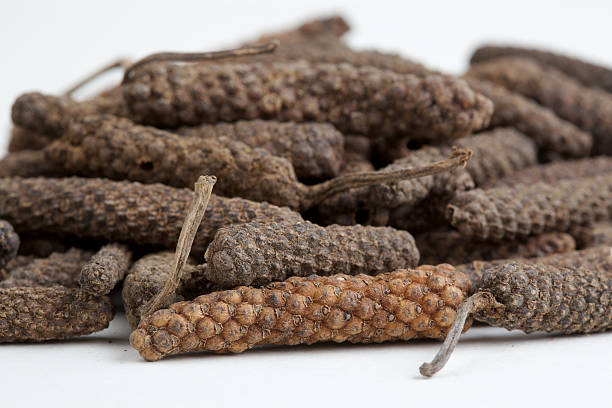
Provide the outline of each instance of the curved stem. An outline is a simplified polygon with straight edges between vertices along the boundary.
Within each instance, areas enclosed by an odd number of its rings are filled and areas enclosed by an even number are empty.
[[[64,96],[72,97],[72,94],[81,88],[101,75],[113,69],[118,68],[126,68],[130,65],[130,61],[126,59],[118,59],[107,65],[106,65],[90,74],[75,84],[66,91],[64,92]]]

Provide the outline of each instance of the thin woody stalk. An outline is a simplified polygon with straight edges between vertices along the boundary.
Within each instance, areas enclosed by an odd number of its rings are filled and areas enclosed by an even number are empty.
[[[108,64],[88,75],[84,78],[72,86],[64,92],[63,96],[72,97],[73,94],[84,86],[89,83],[103,74],[112,70],[116,68],[121,68],[125,69],[132,63],[127,59],[122,59],[114,60],[112,63]]]

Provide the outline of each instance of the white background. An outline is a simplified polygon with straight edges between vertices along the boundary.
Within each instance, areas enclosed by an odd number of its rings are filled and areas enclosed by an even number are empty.
[[[141,406],[248,406],[369,407],[464,406],[612,406],[609,389],[612,378],[612,333],[564,337],[530,335],[483,327],[472,329],[462,339],[447,368],[434,378],[426,381],[418,376],[418,365],[434,355],[440,343],[427,341],[367,346],[328,345],[258,350],[230,357],[205,354],[171,358],[154,363],[143,363],[127,342],[129,327],[120,314],[109,329],[92,336],[63,342],[29,345],[0,345],[0,406],[118,406],[137,404]],[[5,150],[10,119],[10,104],[20,93],[31,90],[53,93],[62,91],[86,73],[119,56],[135,58],[160,50],[211,50],[234,45],[264,31],[291,26],[307,18],[341,11],[353,26],[347,40],[356,47],[373,47],[405,54],[435,68],[457,74],[464,70],[473,47],[485,41],[523,43],[545,46],[612,66],[612,3],[608,1],[513,1],[397,2],[379,1],[342,2],[202,1],[24,1],[0,0],[0,132]]]

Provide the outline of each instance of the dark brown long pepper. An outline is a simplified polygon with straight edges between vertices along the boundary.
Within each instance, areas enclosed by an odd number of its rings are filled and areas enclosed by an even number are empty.
[[[0,177],[33,177],[37,176],[54,177],[60,177],[66,174],[62,165],[54,162],[47,159],[46,153],[42,150],[21,150],[21,151],[10,153],[0,159]]]
[[[600,88],[612,93],[612,69],[598,65],[579,59],[543,50],[512,46],[486,45],[478,48],[473,54],[470,60],[472,64],[478,63],[501,57],[513,56],[526,57],[555,68],[578,81],[586,86]]]
[[[154,361],[173,354],[202,351],[229,352],[237,353],[264,344],[286,345],[309,344],[320,342],[374,343],[421,338],[443,338],[455,316],[456,308],[466,297],[470,286],[464,276],[448,264],[396,271],[375,276],[360,275],[352,276],[338,274],[328,277],[316,276],[291,278],[284,282],[273,283],[263,288],[245,287],[203,295],[190,302],[175,303],[168,309],[162,309],[143,319],[136,330],[130,335],[130,343],[145,360]],[[471,326],[469,320],[463,330]]]
[[[488,81],[467,77],[466,80],[471,87],[491,100],[495,106],[494,114],[491,119],[491,127],[514,127],[534,140],[538,148],[539,153],[546,158],[555,154],[564,157],[584,157],[590,153],[593,142],[592,135],[581,130],[573,124],[560,118],[551,110],[534,102],[530,99]]]
[[[132,254],[131,250],[127,246],[119,244],[113,243],[104,246],[95,254],[91,258],[81,269],[79,279],[79,286],[87,292],[96,295],[104,295],[110,293],[118,282],[124,277],[131,264]]]
[[[580,228],[571,232],[575,239],[579,248],[585,248],[599,246],[612,246],[612,221],[604,221],[606,222],[596,223],[592,225]]]
[[[483,240],[515,239],[520,237],[554,231],[566,231],[598,221],[609,219],[612,214],[612,174],[573,180],[564,180],[554,184],[539,183],[509,187],[502,187],[485,190],[477,189],[457,194],[447,207],[447,220],[465,236]]]
[[[159,184],[144,185],[136,182],[118,182],[102,179],[90,179],[71,177],[62,179],[44,178],[0,178],[0,218],[5,218],[14,225],[18,232],[31,232],[70,235],[83,238],[100,238],[105,240],[162,246],[168,248],[175,248],[185,214],[194,194],[189,189],[178,189]],[[274,220],[301,219],[300,215],[286,208],[281,208],[265,203],[259,203],[237,198],[229,199],[212,195],[205,217],[193,245],[194,256],[203,254],[215,233],[220,227],[255,219]]]
[[[8,147],[8,153],[17,152],[23,150],[39,150],[43,148],[51,142],[53,138],[41,133],[37,132],[18,126],[14,126],[11,130],[11,135]]]
[[[16,257],[20,244],[20,238],[15,231],[13,227],[9,222],[0,219],[0,268],[4,267],[7,263]]]
[[[541,65],[530,59],[515,57],[506,57],[474,65],[470,69],[468,75],[493,82],[510,90],[524,95],[553,110],[558,116],[571,122],[582,129],[591,133],[594,137],[593,150],[596,154],[612,154],[612,95],[604,91],[585,87],[556,69]]]
[[[330,122],[342,132],[391,137],[407,134],[435,141],[455,139],[487,126],[494,107],[489,100],[474,92],[461,80],[432,75],[424,78],[367,67],[356,68],[347,64],[338,65],[298,62],[265,64],[150,64],[133,71],[124,81],[124,97],[132,116],[137,122],[166,127],[261,118],[301,122],[305,121]]]

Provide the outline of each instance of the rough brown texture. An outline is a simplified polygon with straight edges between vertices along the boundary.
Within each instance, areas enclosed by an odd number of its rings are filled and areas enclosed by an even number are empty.
[[[542,63],[553,67],[587,86],[600,88],[612,93],[612,70],[583,60],[543,50],[509,46],[498,46],[488,45],[479,47],[472,56],[470,62],[477,63],[501,57],[514,56],[528,57]]]
[[[26,234],[21,236],[21,244],[19,248],[19,254],[29,256],[29,255],[40,258],[48,257],[50,255],[54,252],[66,252],[69,248],[72,240],[65,237],[61,237],[49,235],[35,234]]]
[[[290,161],[298,178],[309,179],[319,179],[328,178],[338,175],[342,160],[343,150],[343,136],[331,124],[317,123],[299,123],[256,120],[252,121],[240,121],[233,123],[221,123],[180,128],[176,131],[181,135],[206,139],[211,138],[225,137],[242,142],[253,148],[259,147],[264,149],[276,156],[283,157]]]
[[[344,226],[333,225],[324,227],[305,221],[296,223],[265,223],[255,222],[233,225],[219,230],[205,253],[207,278],[224,289],[240,285],[260,285],[294,276],[306,276],[311,274],[328,275],[335,273],[356,274],[376,274],[400,268],[413,267],[418,264],[419,254],[414,242],[414,238],[407,232],[384,227]]]
[[[14,126],[11,131],[11,136],[8,147],[8,152],[17,152],[23,150],[40,150],[50,143],[54,139],[44,134],[29,130],[19,126]]]
[[[473,89],[487,97],[494,103],[495,109],[491,121],[491,127],[514,127],[534,140],[541,155],[545,156],[559,155],[563,157],[587,157],[591,150],[593,142],[591,134],[581,130],[573,124],[560,118],[551,110],[538,104],[527,98],[488,81],[468,77],[466,80]]]
[[[91,258],[81,269],[79,280],[79,286],[87,292],[96,295],[104,295],[110,293],[117,283],[122,280],[131,264],[132,253],[128,247],[124,245],[112,243],[104,246],[95,254]]]
[[[245,287],[203,295],[190,302],[179,302],[144,319],[130,337],[130,343],[145,360],[153,361],[174,354],[199,351],[230,352],[238,353],[263,344],[287,345],[308,344],[319,342],[373,343],[420,338],[443,339],[454,319],[457,306],[465,299],[470,288],[469,281],[448,264],[399,270],[375,276],[360,275],[352,276],[338,274],[328,277],[316,276],[291,278],[284,282],[273,283],[263,288]],[[471,325],[469,320],[464,329]]]
[[[9,222],[0,219],[0,268],[4,267],[7,263],[16,257],[19,249],[20,243],[20,239],[13,227]]]
[[[447,220],[465,236],[485,240],[515,239],[520,237],[552,231],[567,231],[576,227],[590,224],[597,221],[609,219],[612,215],[612,174],[595,177],[572,180],[564,180],[554,184],[539,183],[495,188],[484,190],[479,189],[457,194],[447,207]]]
[[[95,297],[79,289],[67,288],[60,286],[51,287],[28,287],[0,288],[0,342],[33,342],[57,339],[63,339],[92,333],[106,328],[113,316],[113,312],[110,300],[106,297]]]
[[[18,255],[8,262],[4,267],[0,268],[0,285],[3,280],[8,278],[10,273],[13,269],[18,268],[24,266],[28,264],[34,260],[33,256]]]
[[[54,177],[63,176],[65,172],[60,164],[47,160],[46,153],[42,150],[21,150],[21,151],[10,153],[0,160],[0,177],[24,177],[43,176]]]
[[[512,128],[500,128],[455,141],[453,145],[470,149],[473,154],[466,167],[467,171],[477,186],[480,186],[494,180],[508,176],[525,167],[537,164],[537,148],[533,141]]]
[[[193,65],[149,64],[133,72],[124,83],[124,97],[134,119],[138,122],[167,127],[261,118],[301,122],[305,121],[330,122],[343,132],[389,137],[407,134],[433,141],[447,140],[460,137],[487,126],[494,107],[489,100],[474,92],[462,80],[433,75],[421,78],[368,67],[357,68],[347,64],[311,64],[303,61],[294,63],[252,64],[199,64]]]
[[[152,299],[164,286],[170,275],[175,257],[174,252],[167,251],[147,255],[135,262],[127,275],[123,284],[122,297],[125,303],[126,315],[131,328],[135,329],[140,321],[141,314],[140,309]],[[181,277],[180,284],[171,303],[183,300],[190,300],[200,295],[211,291],[213,286],[204,276],[202,268],[196,267],[194,259],[189,259]]]
[[[341,15],[331,15],[333,16],[319,18],[308,21],[294,28],[278,32],[272,32],[261,36],[256,40],[249,42],[243,45],[262,45],[274,40],[278,40],[282,44],[292,45],[315,40],[319,37],[324,36],[339,38],[349,31],[350,27],[346,20]]]
[[[474,241],[467,239],[457,231],[447,230],[439,230],[416,235],[415,240],[421,256],[420,264],[438,264],[442,263],[457,264],[462,264],[477,260],[489,260],[511,258],[525,258],[538,257],[556,253],[563,253],[575,250],[576,244],[572,236],[566,233],[547,233],[514,241],[504,241],[497,243]]]
[[[528,167],[522,170],[517,171],[512,175],[488,183],[486,187],[512,186],[520,184],[532,184],[542,182],[552,184],[564,180],[569,180],[596,176],[606,174],[612,174],[612,157],[601,156],[601,157],[586,158],[572,161],[562,161],[546,164]]]
[[[580,128],[591,133],[594,137],[593,150],[595,154],[612,154],[612,94],[599,90],[585,87],[556,69],[541,65],[529,59],[516,57],[506,57],[474,65],[470,68],[469,75],[496,83],[510,90],[524,95],[553,110],[558,116],[571,122]]]
[[[145,185],[134,182],[118,182],[102,179],[90,179],[71,177],[62,179],[42,178],[25,179],[19,178],[0,178],[0,216],[13,224],[18,232],[32,232],[56,234],[68,234],[83,238],[99,238],[107,240],[156,245],[172,249],[176,246],[182,223],[194,193],[187,189],[178,189],[159,184]],[[203,222],[193,244],[192,252],[195,256],[203,254],[215,233],[220,227],[240,222],[247,222],[257,218],[267,220],[301,219],[300,215],[286,208],[275,207],[266,203],[257,203],[237,198],[227,199],[212,195]]]
[[[605,221],[607,222],[596,223],[592,225],[580,228],[571,232],[575,239],[579,248],[585,248],[599,246],[612,246],[612,221]]]

